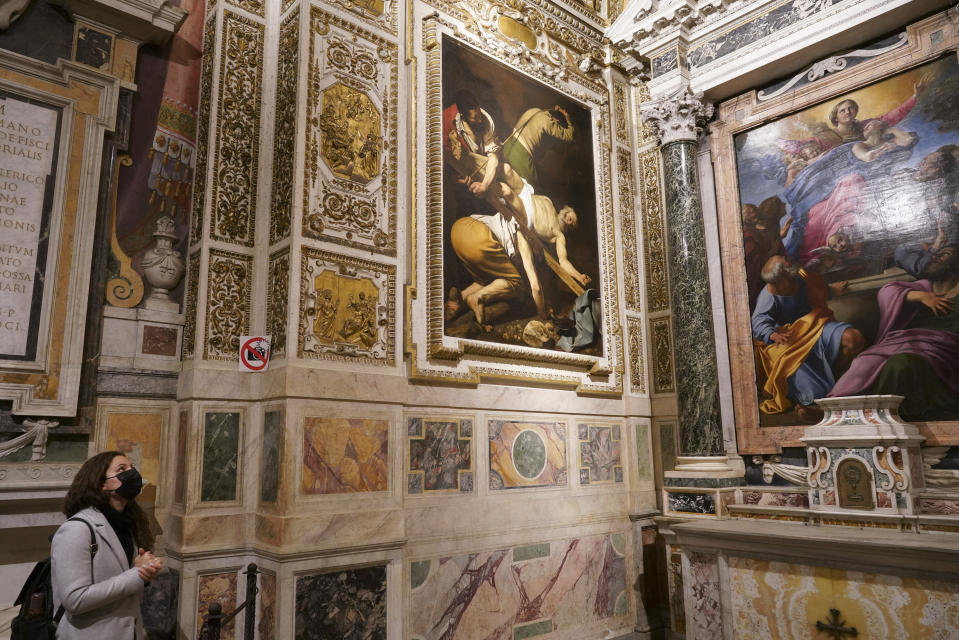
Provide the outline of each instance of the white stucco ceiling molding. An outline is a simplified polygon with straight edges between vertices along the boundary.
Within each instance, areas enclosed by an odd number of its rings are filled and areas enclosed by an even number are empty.
[[[643,103],[640,108],[642,118],[653,125],[656,129],[661,145],[679,141],[696,141],[702,132],[704,123],[712,116],[714,108],[712,104],[704,101],[702,92],[696,93],[690,90],[689,85],[683,85],[676,91],[661,98]]]
[[[606,33],[612,42],[639,57],[654,60],[662,56],[686,56],[686,68],[682,70],[693,90],[705,92],[711,100],[720,100],[803,68],[831,53],[855,47],[893,31],[935,10],[950,5],[949,0],[732,0],[634,0]],[[670,60],[662,57],[659,66],[664,69],[663,77],[657,77],[655,63],[649,89],[654,98],[671,92],[676,88],[675,72],[661,62]]]
[[[162,46],[176,33],[188,14],[186,10],[174,5],[168,0],[53,0],[53,3],[64,7],[71,17],[78,17],[101,24],[121,35],[140,43],[146,43]]]

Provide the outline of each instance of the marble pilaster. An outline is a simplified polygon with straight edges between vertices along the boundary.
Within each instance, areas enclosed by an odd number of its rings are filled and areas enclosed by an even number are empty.
[[[702,97],[685,88],[664,98],[642,106],[642,115],[657,127],[662,145],[668,244],[669,270],[679,411],[681,456],[722,456],[724,451],[720,419],[718,384],[703,215],[696,162],[696,139],[700,130],[699,122],[711,114],[713,106],[702,102]]]

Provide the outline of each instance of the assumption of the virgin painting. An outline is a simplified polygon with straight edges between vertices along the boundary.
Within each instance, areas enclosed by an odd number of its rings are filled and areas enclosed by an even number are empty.
[[[587,109],[561,94],[446,37],[443,41],[443,128],[444,322],[446,335],[495,342],[602,355],[598,286],[599,270],[591,115]]]
[[[915,422],[959,420],[959,116],[953,105],[959,93],[959,67],[953,54],[734,136],[745,264],[761,427],[812,424],[821,416],[814,403],[819,397],[873,394],[902,394],[901,416]]]

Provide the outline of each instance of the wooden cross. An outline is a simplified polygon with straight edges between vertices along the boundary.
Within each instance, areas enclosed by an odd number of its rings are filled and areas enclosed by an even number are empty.
[[[840,612],[836,609],[830,609],[830,615],[828,622],[816,621],[816,627],[818,631],[822,631],[830,635],[833,640],[843,640],[846,636],[855,637],[859,636],[856,627],[844,627],[845,621],[840,619]]]

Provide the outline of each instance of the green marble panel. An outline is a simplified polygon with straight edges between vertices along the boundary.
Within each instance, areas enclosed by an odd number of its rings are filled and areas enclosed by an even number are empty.
[[[547,619],[515,627],[514,626],[513,640],[524,640],[532,637],[553,632],[552,620]]]
[[[641,423],[636,425],[636,438],[638,473],[638,479],[642,481],[653,481],[653,469],[650,446],[649,429],[649,425]]]
[[[237,479],[240,413],[214,413],[205,414],[202,470],[201,479],[201,502],[235,500],[237,496]]]
[[[513,563],[541,557],[548,557],[550,554],[550,543],[537,544],[513,548]]]
[[[675,431],[676,427],[675,423],[667,422],[659,425],[660,433],[660,443],[662,467],[664,471],[671,470],[675,468],[677,457],[675,443]]]

